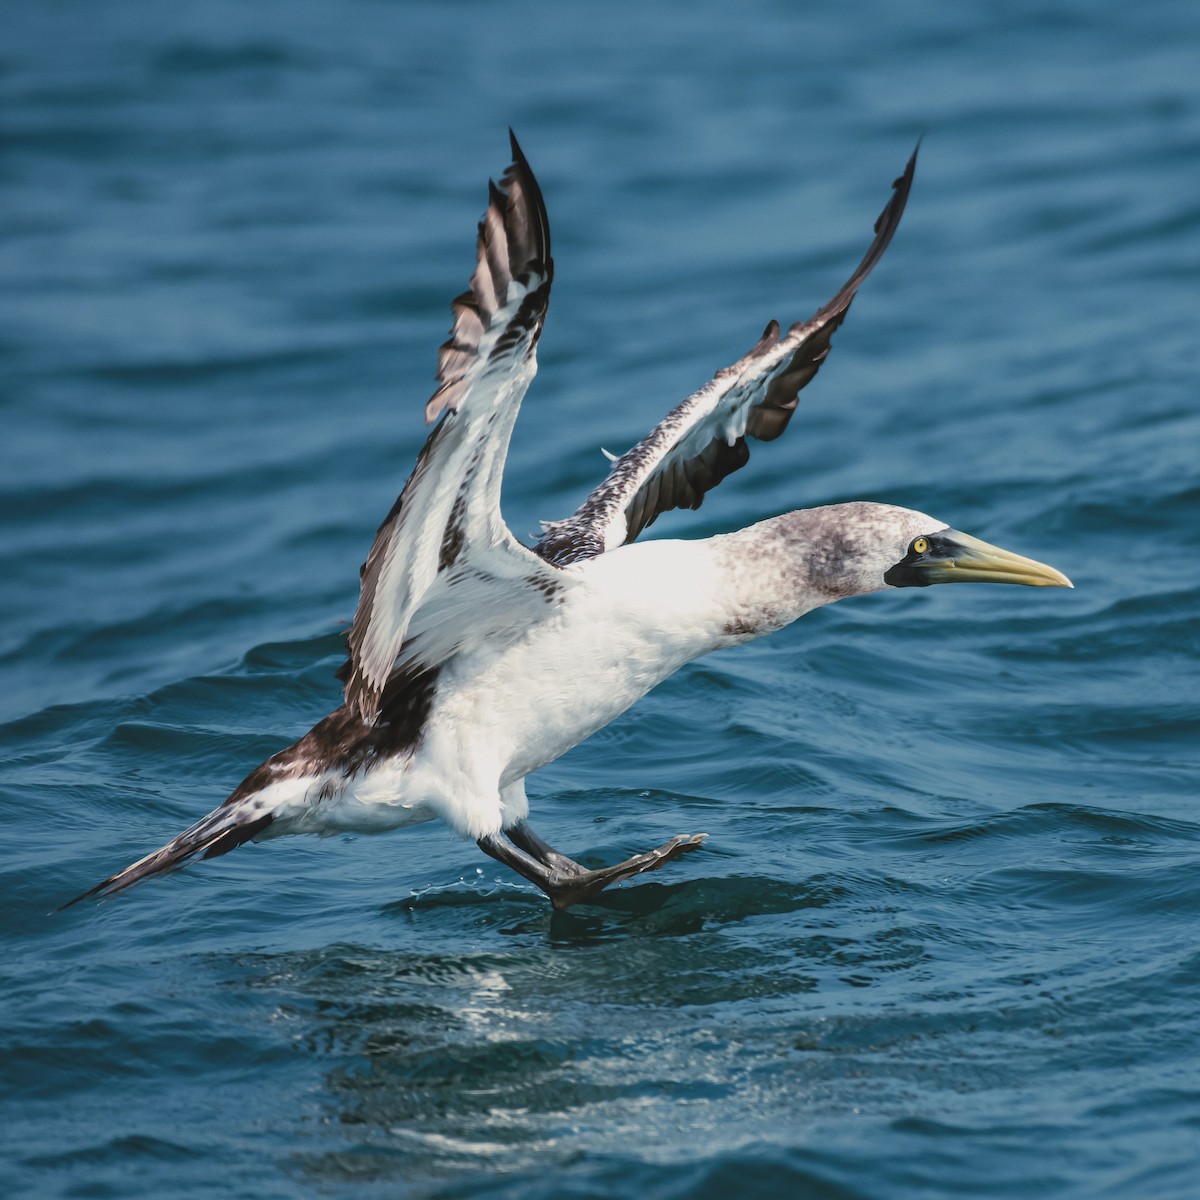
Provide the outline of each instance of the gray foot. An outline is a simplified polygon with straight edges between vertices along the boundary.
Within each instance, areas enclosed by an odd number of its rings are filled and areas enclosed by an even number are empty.
[[[636,856],[610,867],[589,870],[552,848],[522,822],[508,831],[508,837],[498,833],[478,840],[482,850],[532,882],[549,897],[555,909],[561,910],[591,898],[606,888],[641,873],[659,868],[672,859],[700,847],[708,835],[678,836],[656,849]]]

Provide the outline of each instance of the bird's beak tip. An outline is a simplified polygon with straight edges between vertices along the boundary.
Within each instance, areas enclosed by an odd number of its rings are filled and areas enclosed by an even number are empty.
[[[1035,586],[1060,587],[1074,590],[1075,585],[1065,574],[1045,564],[1037,564],[1042,568],[1043,574],[1034,582]]]

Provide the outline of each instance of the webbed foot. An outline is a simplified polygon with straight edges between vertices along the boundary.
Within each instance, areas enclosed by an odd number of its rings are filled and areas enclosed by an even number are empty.
[[[549,897],[555,909],[563,909],[590,899],[606,888],[641,873],[659,868],[672,859],[700,847],[708,835],[704,834],[677,836],[658,848],[632,857],[612,866],[590,870],[552,848],[533,832],[525,822],[519,822],[504,834],[489,835],[478,840],[480,848],[533,883]]]

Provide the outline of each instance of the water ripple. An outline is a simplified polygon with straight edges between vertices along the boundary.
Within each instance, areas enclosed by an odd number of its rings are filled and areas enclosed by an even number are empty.
[[[147,5],[114,0],[99,21],[72,3],[13,8],[0,49],[3,472],[0,476],[0,807],[5,823],[0,1079],[6,1196],[709,1197],[1191,1199],[1198,1170],[1198,662],[1195,163],[1200,134],[1194,2],[894,6],[871,0],[857,13],[756,0],[735,22],[721,6],[526,6],[485,21],[478,5]],[[695,664],[529,783],[538,830],[586,863],[607,863],[681,832],[708,831],[706,849],[594,905],[554,914],[527,884],[432,824],[392,838],[281,840],[202,864],[117,902],[48,915],[67,898],[176,833],[331,707],[359,565],[425,434],[420,421],[453,296],[464,284],[485,175],[499,171],[509,122],[537,167],[554,218],[557,276],[537,380],[513,439],[505,515],[521,533],[573,509],[617,451],[754,341],[767,318],[804,319],[845,276],[893,173],[926,130],[910,212],[789,430],[693,512],[664,517],[656,536],[711,535],[799,505],[865,498],[903,503],[1066,569],[1075,592],[933,588],[836,605],[767,640]]]

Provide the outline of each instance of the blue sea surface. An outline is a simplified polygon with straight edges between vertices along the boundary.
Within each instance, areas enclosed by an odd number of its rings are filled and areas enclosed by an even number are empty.
[[[767,1198],[1186,1200],[1200,1195],[1200,26],[1195,0],[800,5],[773,0],[579,4],[50,1],[7,7],[0,47],[0,768],[0,1193],[7,1197]],[[790,508],[853,499],[898,502],[1063,569],[1077,589],[937,588],[876,595],[821,609],[780,634],[697,662],[529,783],[535,827],[551,842],[595,865],[703,829],[706,849],[568,913],[439,824],[379,838],[291,839],[249,847],[100,905],[50,910],[207,813],[247,772],[330,710],[362,559],[414,460],[450,299],[466,285],[487,180],[506,166],[511,124],[539,177],[552,219],[557,278],[535,380],[512,444],[504,511],[520,537],[571,511],[619,451],[756,340],[766,321],[807,318],[848,276],[917,137],[925,136],[908,214],[787,431],[692,512],[656,523],[654,537],[712,535]]]

